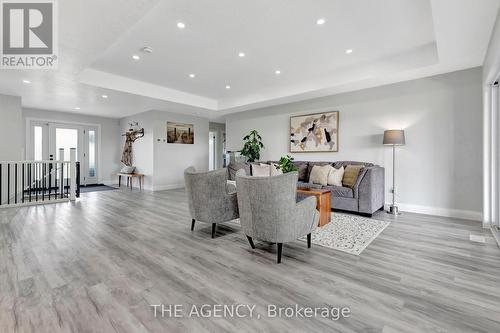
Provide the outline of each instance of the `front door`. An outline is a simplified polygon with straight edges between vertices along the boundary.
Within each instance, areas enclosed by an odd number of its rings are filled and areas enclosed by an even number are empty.
[[[27,151],[29,155],[28,158],[34,160],[60,160],[59,152],[61,148],[64,150],[64,161],[70,161],[70,148],[76,148],[76,160],[80,162],[80,181],[81,185],[89,185],[98,183],[98,171],[97,166],[98,146],[97,142],[98,129],[94,126],[50,122],[36,121],[31,121],[30,128],[30,143]]]

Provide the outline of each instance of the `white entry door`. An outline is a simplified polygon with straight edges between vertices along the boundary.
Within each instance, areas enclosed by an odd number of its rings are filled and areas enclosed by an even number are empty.
[[[35,160],[60,160],[59,149],[64,149],[64,159],[69,162],[70,156],[70,148],[76,148],[76,158],[80,165],[80,184],[85,185],[98,184],[98,165],[97,161],[98,153],[98,128],[95,126],[72,124],[38,121],[33,120],[29,122],[30,130],[27,143],[28,159]]]

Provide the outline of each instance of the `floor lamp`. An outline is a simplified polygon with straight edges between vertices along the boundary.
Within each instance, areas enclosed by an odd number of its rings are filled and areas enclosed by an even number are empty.
[[[392,203],[387,213],[395,215],[399,215],[400,213],[398,208],[395,203],[396,193],[396,184],[395,154],[395,147],[405,145],[405,137],[404,130],[384,130],[383,144],[388,146],[392,146],[393,152],[393,182],[392,191],[393,197]]]

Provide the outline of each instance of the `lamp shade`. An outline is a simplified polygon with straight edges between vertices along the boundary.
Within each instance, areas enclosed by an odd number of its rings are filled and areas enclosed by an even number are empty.
[[[383,144],[386,145],[405,145],[405,137],[404,130],[386,130],[385,132],[384,130]]]

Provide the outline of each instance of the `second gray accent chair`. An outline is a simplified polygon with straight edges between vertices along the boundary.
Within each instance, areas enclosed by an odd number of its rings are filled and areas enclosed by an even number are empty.
[[[190,214],[192,218],[191,231],[194,230],[195,221],[199,221],[212,224],[212,238],[214,238],[217,224],[233,220],[239,218],[237,196],[235,189],[227,186],[228,174],[227,169],[222,169],[205,172],[196,172],[195,167],[189,167],[184,172],[184,176]]]
[[[245,170],[239,170],[236,174],[236,184],[241,226],[252,248],[255,248],[253,239],[274,243],[277,243],[277,262],[281,263],[282,243],[290,242],[307,235],[308,247],[311,247],[311,233],[317,226],[319,217],[316,208],[316,198],[312,196],[296,203],[298,172],[293,172],[271,177],[256,177],[246,176]]]

